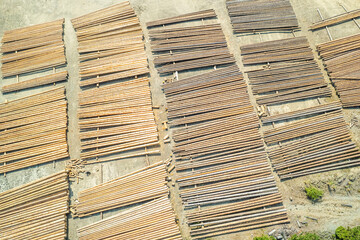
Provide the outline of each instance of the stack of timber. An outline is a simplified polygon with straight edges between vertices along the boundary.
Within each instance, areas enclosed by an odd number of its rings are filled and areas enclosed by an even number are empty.
[[[8,240],[13,239],[58,239],[60,240],[65,239],[67,231],[67,220],[69,191],[68,190],[68,178],[67,173],[63,171],[18,187],[11,189],[0,194],[0,238]]]
[[[359,68],[360,60],[360,34],[351,36],[320,44],[316,47],[319,53],[324,62],[327,71],[339,95],[344,107],[356,107],[360,106],[360,66]]]
[[[180,189],[180,194],[188,213],[188,221],[192,229],[191,234],[194,239],[213,236],[220,234],[283,223],[288,221],[285,209],[278,205],[282,202],[268,163],[266,159],[262,140],[258,131],[259,125],[258,119],[250,102],[243,76],[235,64],[200,75],[165,84],[164,91],[166,95],[170,125],[177,128],[172,132],[175,145],[173,149],[176,160],[177,179]],[[233,212],[229,211],[219,215],[217,209],[233,209]],[[270,202],[265,205],[256,203],[261,201]],[[237,205],[233,206],[229,201],[235,201]],[[266,210],[262,209],[264,205],[268,206]],[[197,211],[200,206],[201,214]],[[234,220],[245,219],[240,221]],[[252,214],[256,212],[260,214]]]
[[[360,17],[360,9],[356,9],[356,10],[351,11],[323,20],[317,22],[310,26],[310,30],[314,31],[319,29],[334,25],[348,21]]]
[[[78,114],[79,118],[81,145],[82,150],[81,157],[89,163],[97,162],[99,156],[102,162],[120,158],[108,155],[124,153],[128,151],[141,150],[141,153],[130,153],[121,158],[150,154],[160,152],[156,150],[148,152],[146,148],[158,145],[158,133],[153,114],[149,84],[147,59],[144,48],[143,36],[139,22],[129,2],[125,2],[80,17],[72,20],[79,41],[81,87],[86,87],[79,95],[80,109]]]
[[[87,90],[80,93],[79,98],[80,108],[78,114],[79,118],[81,146],[81,158],[88,161],[87,163],[92,163],[92,159],[102,156],[101,161],[105,161],[112,160],[114,156],[107,156],[107,155],[126,152],[126,151],[144,149],[141,153],[133,153],[143,155],[160,152],[158,150],[148,151],[145,148],[153,146],[158,146],[158,134],[153,112],[149,87],[149,79],[146,77],[125,81],[118,83],[104,86]],[[131,153],[126,156],[133,156]]]
[[[55,68],[64,65],[66,62],[64,51],[64,45],[62,37],[63,33],[63,27],[64,19],[9,31],[5,31],[2,41],[1,53],[3,54],[1,59],[2,67],[2,73],[3,77],[8,77],[17,76],[17,80],[21,74],[27,74],[42,71],[52,70],[52,73],[47,75],[3,86],[2,92],[6,93],[53,83],[66,80],[67,75],[67,71],[62,71],[55,74]]]
[[[173,17],[168,18],[150,22],[146,23],[147,27],[153,27],[166,25],[171,24],[179,23],[189,21],[199,20],[203,19],[216,18],[216,14],[214,10],[210,9],[208,10],[206,10],[193,13],[185,14],[179,16]]]
[[[214,236],[216,234],[226,234],[239,231],[243,231],[270,226],[271,225],[288,223],[286,210],[280,206],[274,207],[274,205],[280,205],[282,201],[280,194],[277,193],[254,199],[245,200],[241,202],[236,202],[228,204],[219,208],[206,209],[187,214],[188,222],[193,229],[191,232],[193,239],[202,239]],[[205,230],[201,228],[205,227]]]
[[[143,75],[149,73],[146,55],[144,49],[143,36],[139,21],[130,3],[127,1],[71,20],[76,32],[78,43],[78,50],[80,54],[80,75],[81,79],[80,86],[96,86],[96,84],[132,77]]]
[[[271,116],[266,116],[261,118],[261,120],[263,124],[279,122],[280,121],[284,121],[297,118],[301,118],[332,111],[341,110],[342,106],[340,102],[336,101],[334,102],[326,103],[316,106],[308,108],[290,112],[285,113]]]
[[[208,18],[217,16],[213,10],[209,10],[182,15],[176,17],[148,23],[148,27],[158,27],[149,30],[149,34],[151,41],[152,50],[155,55],[154,63],[158,68],[159,73],[165,74],[199,68],[229,64],[235,62],[234,58],[227,48],[226,40],[221,28],[220,24],[208,24],[204,25],[201,21],[196,25],[191,27],[165,26],[168,24],[180,23],[189,20],[196,20]]]
[[[147,203],[130,209],[126,211],[87,226],[78,229],[78,235],[80,240],[114,239],[125,240],[151,239],[154,240],[181,240],[182,238],[178,227],[175,221],[175,216],[169,200],[167,197],[163,197],[156,200],[151,201]]]
[[[168,194],[168,191],[165,180],[166,176],[165,166],[160,162],[124,176],[82,191],[79,194],[78,202],[75,207],[75,215],[81,217],[112,209],[126,206],[151,200],[162,197]]]
[[[349,130],[343,116],[341,111],[337,107],[329,108],[329,104],[326,106],[322,106],[323,110],[327,109],[325,114],[321,114],[291,123],[284,126],[274,128],[264,132],[264,138],[266,143],[270,145],[278,142],[287,141],[287,143],[268,148],[268,153],[274,167],[281,179],[285,179],[321,172],[358,165],[360,165],[360,153],[358,147],[352,142]],[[291,117],[291,112],[287,114]]]
[[[290,63],[308,61],[314,61],[314,56],[307,40],[306,37],[295,37],[293,38],[288,38],[279,40],[269,41],[252,44],[241,46],[241,50],[242,58],[244,65],[264,64],[281,63]]]
[[[289,0],[248,0],[244,1],[238,0],[227,0],[226,3],[227,7],[230,17],[234,32],[239,33],[257,32],[268,31],[295,30],[299,28],[297,19]]]
[[[256,70],[248,71],[249,80],[254,94],[256,94],[256,100],[259,105],[271,105],[285,103],[310,98],[331,96],[331,91],[324,80],[320,69],[314,59],[310,46],[305,37],[297,37],[287,39],[271,41],[242,46],[241,49],[243,57],[243,61],[245,65],[269,64],[267,67]],[[270,67],[270,63],[275,65]]]
[[[0,167],[0,173],[4,173],[68,157],[66,138],[67,124],[67,106],[63,87],[59,87],[54,89],[27,97],[4,103],[0,105],[0,154],[0,163],[5,164]]]

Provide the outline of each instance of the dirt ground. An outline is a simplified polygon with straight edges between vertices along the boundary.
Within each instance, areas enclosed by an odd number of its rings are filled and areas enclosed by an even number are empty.
[[[325,238],[340,225],[347,226],[360,225],[360,167],[306,176],[282,182],[277,179],[279,189],[283,196],[284,204],[288,212],[291,222],[288,226],[277,226],[215,237],[211,239],[248,239],[284,227],[294,232],[305,231],[314,231],[321,232]],[[36,0],[32,1],[18,0],[0,0],[0,38],[4,31],[63,18],[65,18],[65,32],[64,36],[69,76],[68,82],[59,84],[65,86],[68,103],[68,118],[69,123],[68,134],[69,152],[71,158],[79,158],[80,152],[79,130],[77,116],[79,85],[77,42],[75,32],[71,25],[70,19],[120,2],[115,0],[94,0],[90,1],[82,0]],[[154,112],[160,133],[162,156],[151,156],[149,160],[153,162],[168,159],[171,154],[171,144],[164,144],[162,140],[169,132],[163,128],[162,122],[166,120],[165,100],[161,85],[164,80],[157,73],[154,66],[145,22],[211,8],[215,9],[227,40],[230,51],[234,54],[240,69],[244,70],[241,60],[240,51],[240,46],[261,41],[258,35],[235,36],[232,31],[230,20],[226,9],[225,0],[129,0],[140,18],[145,38],[151,76],[151,88],[153,104],[161,107]],[[290,0],[297,16],[302,30],[294,33],[298,36],[307,36],[316,56],[315,45],[329,40],[325,30],[313,32],[308,31],[308,25],[320,19],[316,10],[319,9],[325,18],[345,12],[336,0]],[[77,197],[77,192],[123,175],[146,166],[145,158],[134,158],[113,162],[85,166],[88,172],[79,183],[71,182],[71,205]],[[23,184],[62,170],[65,162],[60,160],[55,166],[51,163],[16,171],[0,177],[0,192]],[[179,218],[180,227],[185,239],[190,239],[189,230],[185,222],[184,213],[176,185],[169,184],[172,203]],[[70,215],[68,222],[69,239],[77,239],[76,229],[101,219],[101,214],[79,219],[73,219]],[[356,25],[352,21],[328,28],[334,39],[360,33]],[[269,108],[272,114],[280,113],[316,105],[316,100],[307,100]],[[304,191],[305,183],[314,185],[324,190],[323,200],[316,203],[307,200]],[[50,87],[43,87],[0,96],[0,102],[26,96],[43,90]],[[357,122],[360,118],[360,108],[344,110],[347,122]],[[272,40],[293,36],[288,33],[270,33],[261,35],[262,40]],[[342,0],[341,3],[349,10],[360,8],[360,0]],[[360,147],[360,122],[352,127],[351,131],[356,142]],[[121,209],[104,213],[105,218],[125,209]],[[14,79],[1,80],[1,85],[11,83]],[[318,61],[323,71],[325,80],[329,82],[320,60]],[[180,79],[188,74],[184,73],[179,75]],[[332,100],[337,98],[334,90]],[[331,101],[330,97],[320,101]],[[251,102],[256,105],[251,94]],[[300,229],[297,220],[301,225]],[[351,205],[352,207],[342,205]]]

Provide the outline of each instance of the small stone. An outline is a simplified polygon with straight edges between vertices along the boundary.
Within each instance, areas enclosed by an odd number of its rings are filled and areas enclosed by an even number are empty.
[[[356,175],[354,174],[350,174],[348,177],[348,179],[352,182],[354,182],[356,179]]]
[[[270,236],[274,234],[276,231],[276,229],[274,229],[267,234],[270,235]]]
[[[341,184],[345,179],[345,177],[341,175],[339,176],[338,176],[337,180],[338,184]]]
[[[283,240],[283,236],[279,234],[279,235],[276,236],[276,239],[279,240]]]

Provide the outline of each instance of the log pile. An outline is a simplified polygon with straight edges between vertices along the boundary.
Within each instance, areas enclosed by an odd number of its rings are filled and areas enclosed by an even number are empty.
[[[360,161],[355,159],[360,157],[359,149],[352,141],[342,113],[342,106],[338,101],[292,112],[262,118],[263,124],[291,120],[298,118],[305,118],[279,127],[264,131],[264,139],[267,145],[280,144],[268,148],[268,155],[281,179],[286,179],[341,168],[358,165]],[[273,105],[311,98],[331,96],[331,92],[324,80],[321,72],[314,58],[310,47],[305,37],[295,37],[295,38],[264,42],[248,45],[241,47],[244,65],[253,67],[260,64],[268,64],[261,69],[248,71],[249,80],[254,94],[257,94],[256,100],[259,105]],[[339,44],[337,48],[332,45],[324,49],[328,51],[325,57],[329,58],[343,47],[345,52],[351,45]],[[337,61],[333,66],[341,70],[346,69],[348,63],[341,65]],[[346,56],[348,62],[356,61],[351,57]]]
[[[279,146],[268,148],[268,153],[274,167],[281,179],[286,179],[326,171],[358,165],[360,164],[360,153],[358,147],[352,142],[349,130],[341,112],[336,108],[329,108],[326,113],[311,117],[288,124],[284,126],[278,127],[264,132],[264,139],[269,144],[283,141],[294,140]]]
[[[279,222],[265,220],[257,221],[256,215],[251,214],[252,209],[258,210],[261,206],[253,208],[239,210],[238,214],[248,215],[248,221],[252,223],[247,225],[240,221],[236,221],[232,224],[225,224],[237,219],[228,212],[220,216],[218,221],[212,222],[217,214],[215,209],[233,208],[229,201],[236,201],[239,207],[247,201],[254,203],[279,193],[265,155],[263,142],[258,131],[259,125],[258,119],[250,102],[243,76],[235,64],[200,75],[165,84],[164,89],[168,106],[168,113],[171,127],[178,127],[172,132],[175,143],[173,150],[176,161],[177,179],[180,189],[180,194],[190,217],[199,211],[195,208],[201,207],[201,212],[205,215],[199,220],[195,219],[189,222],[192,229],[193,238],[200,238],[213,236],[233,231],[245,230],[246,226],[261,227],[288,221],[283,206]],[[271,206],[282,201],[280,196]],[[224,225],[216,225],[224,220]]]
[[[344,107],[356,107],[360,106],[360,97],[359,93],[360,89],[360,70],[359,66],[360,62],[360,34],[359,34],[339,39],[320,44],[316,47],[323,61],[326,69],[339,95]]]
[[[145,77],[91,89],[84,91],[79,94],[79,100],[80,108],[78,113],[79,119],[81,146],[81,158],[85,160],[89,160],[103,156],[102,161],[108,159],[107,155],[145,148],[158,145],[158,138],[157,127],[154,118],[149,87],[149,79]],[[149,154],[145,149],[142,155]]]
[[[147,59],[144,49],[143,36],[139,21],[133,9],[128,1],[97,11],[90,13],[74,19],[71,21],[76,31],[78,42],[78,50],[80,54],[80,75],[81,79],[80,86],[96,86],[96,84],[143,75],[149,73],[147,66]]]
[[[126,211],[92,224],[78,229],[78,235],[80,240],[114,239],[125,240],[149,239],[156,240],[166,239],[171,240],[181,240],[182,238],[178,227],[175,221],[175,216],[172,208],[170,202],[167,197],[160,198],[130,209]]]
[[[167,18],[155,21],[149,22],[146,24],[148,28],[152,27],[161,26],[171,24],[179,23],[189,21],[199,20],[203,19],[216,18],[216,14],[214,10],[212,9],[208,9],[210,10],[206,10],[193,13],[185,14],[179,16]]]
[[[80,86],[85,88],[79,95],[80,109],[78,113],[79,118],[81,145],[81,158],[87,161],[85,163],[114,160],[120,158],[109,155],[124,153],[128,151],[141,150],[141,153],[130,153],[122,158],[158,153],[158,150],[147,151],[147,147],[158,146],[158,134],[153,112],[149,84],[147,59],[144,48],[143,36],[139,22],[129,2],[125,2],[82,16],[72,20],[79,42],[78,50],[80,54],[80,73],[81,79]]]
[[[282,202],[281,195],[277,193],[253,199],[245,200],[241,202],[230,203],[224,206],[218,207],[213,207],[210,209],[206,209],[189,213],[187,215],[188,222],[191,227],[191,234],[194,239],[202,239],[214,236],[216,234],[226,234],[239,231],[243,231],[270,226],[271,225],[284,224],[289,222],[286,211],[283,207],[279,206]]]
[[[267,31],[273,31],[294,30],[299,28],[297,19],[289,0],[248,0],[244,1],[238,0],[227,0],[226,3],[227,7],[230,17],[234,32],[237,33],[258,32]]]
[[[310,26],[310,30],[314,31],[325,27],[334,25],[348,21],[352,20],[352,19],[360,17],[360,9],[356,9],[356,10],[351,11],[335,16],[329,18],[321,21],[317,22]]]
[[[0,173],[4,173],[68,157],[66,138],[67,124],[67,105],[63,86],[49,91],[27,97],[4,103],[0,105],[0,128],[1,132],[0,137],[0,163],[5,164],[0,167]]]
[[[158,69],[159,73],[165,74],[199,68],[229,64],[235,62],[234,58],[227,48],[227,43],[220,24],[200,24],[203,22],[197,21],[201,23],[191,27],[166,26],[165,23],[180,23],[186,20],[197,20],[217,16],[213,10],[208,10],[189,14],[181,15],[174,18],[166,19],[148,23],[148,26],[158,26],[149,30],[149,35],[151,42],[152,51],[155,55],[154,62]],[[163,24],[161,28],[158,25]]]
[[[0,194],[0,238],[9,240],[12,239],[65,239],[67,232],[67,226],[68,200],[69,196],[67,172],[63,171],[12,189],[11,189]]]
[[[77,203],[74,210],[76,216],[83,217],[108,210],[131,205],[162,197],[168,194],[168,190],[165,183],[166,174],[164,165],[160,162],[124,176],[82,191],[78,195],[78,199],[79,203]]]
[[[262,123],[265,124],[275,122],[290,120],[297,118],[309,117],[310,116],[314,115],[328,112],[332,111],[341,110],[342,106],[340,102],[336,101],[334,102],[333,102],[322,104],[312,107],[295,111],[275,115],[271,116],[266,116],[261,118]]]
[[[16,83],[3,86],[2,91],[4,93],[12,92],[30,88],[49,84],[66,80],[67,76],[67,71],[62,71],[60,72],[51,74],[40,77],[37,77],[29,80],[23,81]]]
[[[62,37],[63,33],[63,27],[64,19],[56,21],[8,31],[5,32],[2,41],[1,53],[3,54],[1,59],[2,67],[2,73],[3,77],[9,77],[41,71],[53,70],[55,68],[64,65],[66,62],[64,51],[64,45]],[[43,77],[27,80],[4,86],[2,91],[5,93],[39,86],[66,80],[67,72],[63,71],[59,73],[47,75]]]
[[[331,96],[331,92],[323,78],[321,71],[314,59],[310,46],[305,37],[296,37],[287,39],[259,43],[243,46],[241,48],[243,59],[245,65],[269,64],[275,64],[275,66],[267,67],[258,70],[248,71],[249,80],[254,94],[256,94],[256,100],[259,105],[271,105],[285,103],[310,98]]]
[[[278,40],[269,41],[252,44],[241,46],[241,50],[242,58],[244,65],[265,64],[269,64],[281,62],[284,63],[295,62],[312,61],[314,60],[314,56],[307,40],[306,37],[295,37],[293,38],[289,38]]]
[[[345,126],[346,124],[342,114],[341,110],[336,111],[311,117],[295,122],[282,126],[271,129],[264,131],[264,138],[265,142],[269,145],[280,142],[289,140],[295,138],[304,136],[336,128],[341,126]]]

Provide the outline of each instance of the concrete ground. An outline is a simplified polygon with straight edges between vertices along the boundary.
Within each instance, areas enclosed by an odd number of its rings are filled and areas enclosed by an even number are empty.
[[[353,225],[360,222],[360,202],[359,197],[360,181],[359,168],[354,168],[307,176],[283,182],[278,181],[278,186],[281,192],[291,220],[290,226],[297,231],[334,231],[338,225]],[[94,0],[90,1],[82,0],[73,1],[69,0],[36,0],[32,1],[18,0],[0,0],[0,38],[4,31],[55,20],[65,17],[65,42],[69,76],[68,82],[58,84],[65,85],[68,102],[68,116],[69,120],[68,137],[70,158],[80,158],[80,146],[77,113],[79,86],[77,42],[75,32],[71,24],[70,19],[120,2],[113,0]],[[215,9],[227,40],[230,51],[234,54],[240,69],[244,70],[240,55],[240,46],[261,41],[258,35],[235,36],[232,31],[224,0],[129,0],[139,16],[144,31],[151,75],[151,88],[154,105],[160,106],[159,110],[154,109],[161,139],[169,133],[162,128],[161,122],[166,120],[165,101],[161,86],[164,79],[159,76],[155,70],[148,40],[147,30],[145,26],[145,22],[211,8]],[[315,45],[327,41],[329,41],[325,29],[314,32],[308,31],[308,25],[320,19],[316,9],[319,9],[325,18],[345,12],[336,0],[290,0],[293,6],[303,31],[295,32],[296,36],[307,36],[311,46],[315,51]],[[71,205],[77,197],[77,192],[123,175],[146,166],[145,158],[132,158],[118,161],[86,166],[88,173],[79,183],[71,182]],[[54,165],[50,163],[17,171],[0,176],[0,192],[21,185],[64,169],[65,161],[59,161]],[[170,184],[171,192],[170,196],[176,212],[179,217],[181,230],[185,239],[189,239],[189,231],[184,220],[184,213],[177,191],[177,187]],[[304,182],[310,182],[322,188],[326,191],[322,202],[315,204],[310,203],[305,197],[303,192]],[[70,216],[68,222],[69,239],[77,239],[76,229],[101,219],[102,215],[99,214],[80,219],[74,219]],[[334,39],[360,33],[356,25],[352,21],[329,28]],[[270,112],[279,113],[309,107],[317,104],[316,100],[307,100],[294,103],[271,107]],[[212,239],[242,239],[247,240],[280,226],[276,226],[267,228],[221,236]],[[49,87],[42,87],[36,89],[17,92],[12,94],[0,95],[0,102],[33,94]],[[161,156],[151,156],[149,160],[153,162],[167,159],[171,153],[171,146],[162,142],[161,146],[162,152]],[[360,118],[360,108],[343,110],[349,123]],[[293,37],[288,33],[271,33],[262,35],[262,40],[273,40],[286,37]],[[342,0],[343,5],[350,10],[360,8],[360,1],[350,0]],[[355,140],[360,146],[360,126],[355,124],[351,129]],[[124,209],[110,211],[103,214],[104,218]],[[1,85],[11,83],[14,79],[1,80]],[[297,220],[308,223],[303,225],[300,230],[297,225]],[[318,222],[306,219],[305,216],[317,218]],[[351,204],[353,208],[341,207],[341,204]],[[328,183],[335,181],[334,189],[330,188]],[[323,69],[324,77],[329,83],[327,75]],[[181,79],[189,73],[180,74]],[[255,107],[254,98],[250,93],[252,101]],[[331,101],[331,99],[321,99],[321,101]],[[337,98],[334,91],[333,99]]]

